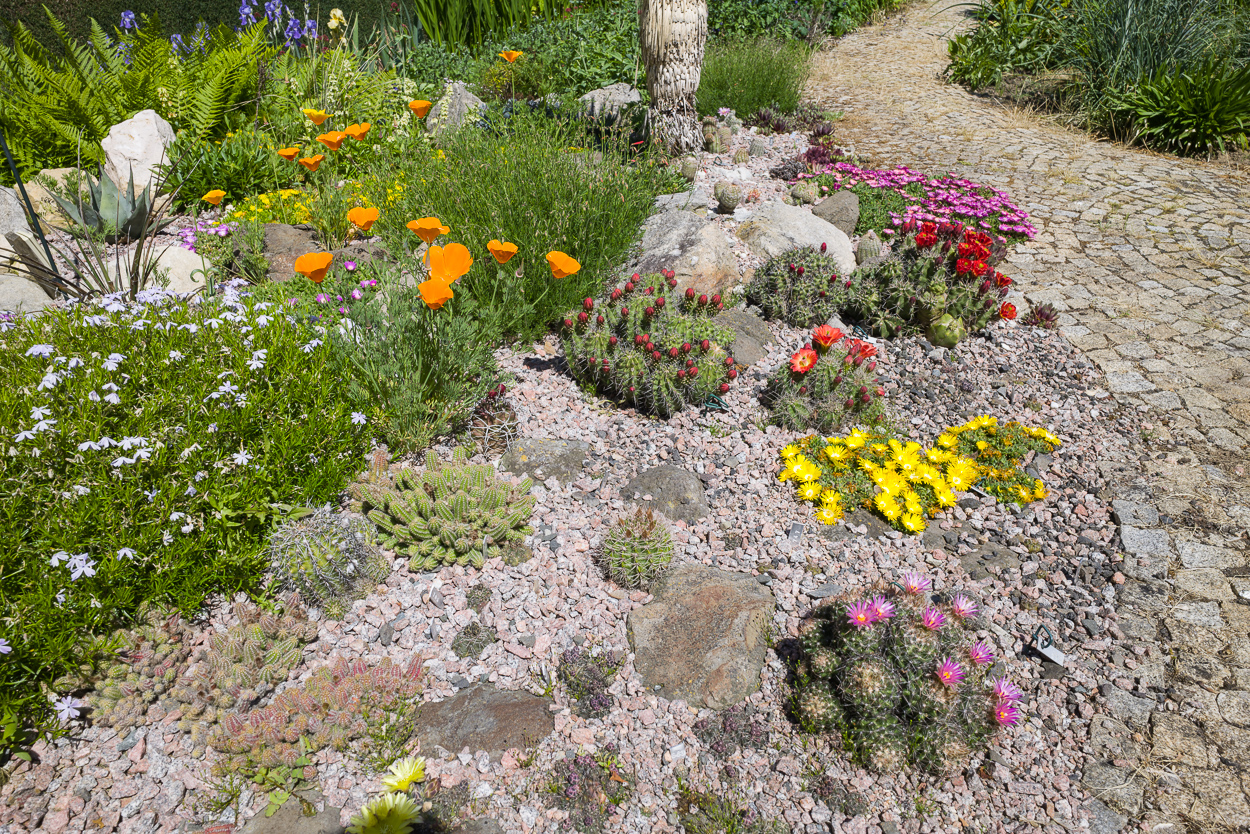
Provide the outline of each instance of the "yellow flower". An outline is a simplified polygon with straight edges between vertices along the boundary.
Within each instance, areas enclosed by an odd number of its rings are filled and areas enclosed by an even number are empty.
[[[798,495],[802,500],[815,501],[820,497],[822,491],[821,486],[817,483],[812,483],[808,482],[798,488]]]
[[[879,473],[879,477],[876,480],[878,486],[886,493],[892,495],[898,495],[904,488],[904,484],[903,479],[894,473],[885,472],[887,473]]]
[[[327,27],[332,30],[336,30],[342,27],[346,27],[347,21],[341,9],[335,8],[330,11],[330,19]]]
[[[1031,501],[1032,492],[1024,486],[1016,485],[1014,489],[1016,494],[1022,503],[1027,503]]]
[[[854,450],[856,450],[864,447],[866,441],[863,436],[854,433],[847,437],[844,442],[847,448]]]
[[[787,461],[800,453],[799,447],[793,444],[789,444],[782,449],[780,453],[781,457]]]
[[[874,499],[874,504],[884,517],[892,521],[897,518],[902,514],[902,510],[891,496],[885,493],[879,493]]]
[[[1044,487],[1038,486],[1033,492],[1033,496],[1034,500],[1041,500],[1047,497],[1048,493]]]
[[[380,832],[393,832],[410,831],[420,816],[420,811],[408,796],[396,793],[386,793],[365,804],[351,820],[346,830],[350,834],[380,834]]]
[[[818,480],[822,474],[822,470],[814,464],[808,463],[801,469],[800,476],[801,480],[808,483]]]
[[[875,443],[870,446],[870,450],[877,455],[885,455],[888,451],[888,447],[884,444],[879,443]]]
[[[826,457],[831,461],[837,463],[842,461],[847,457],[848,453],[847,449],[841,446],[833,445],[829,445],[824,450]]]
[[[940,490],[936,493],[938,502],[944,507],[953,507],[956,503],[956,498],[953,492],[949,489]]]
[[[948,448],[953,448],[957,445],[958,441],[956,437],[949,433],[944,433],[937,438],[938,445]]]
[[[948,467],[946,475],[951,486],[965,491],[970,488],[977,478],[978,470],[974,463],[966,458],[960,458]]]
[[[816,512],[816,519],[827,525],[833,524],[842,517],[842,512],[840,508],[826,505]]]
[[[821,494],[820,498],[821,502],[824,506],[835,506],[840,505],[841,499],[841,494],[834,489],[830,488],[826,488]]]
[[[914,513],[910,512],[901,516],[901,522],[904,528],[911,533],[919,533],[926,529],[927,525],[922,516],[917,512]]]
[[[424,757],[407,757],[392,764],[387,775],[381,777],[387,792],[406,792],[412,784],[424,781],[426,761]]]

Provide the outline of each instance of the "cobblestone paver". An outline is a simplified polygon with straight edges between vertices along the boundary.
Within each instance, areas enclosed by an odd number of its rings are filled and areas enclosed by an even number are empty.
[[[808,96],[844,111],[838,141],[882,166],[900,164],[934,173],[950,171],[1008,191],[1029,212],[1040,233],[1010,255],[1011,273],[1029,303],[1052,302],[1061,312],[1061,331],[1103,369],[1112,406],[1140,415],[1141,447],[1135,460],[1099,462],[1121,485],[1112,498],[1129,575],[1117,602],[1119,619],[1109,678],[1099,689],[1091,743],[1104,762],[1083,775],[1085,784],[1129,829],[1163,832],[1250,830],[1250,485],[1246,477],[1250,447],[1250,177],[1219,165],[1160,156],[1112,145],[998,105],[942,81],[948,35],[968,21],[948,0],[923,0],[878,26],[862,29],[817,56]]]

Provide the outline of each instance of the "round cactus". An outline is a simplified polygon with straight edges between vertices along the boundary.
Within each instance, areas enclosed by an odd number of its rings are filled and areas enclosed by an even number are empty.
[[[667,526],[649,510],[639,509],[634,515],[623,517],[609,529],[602,546],[601,558],[609,578],[620,586],[635,589],[648,589],[668,568],[674,555],[674,544]]]
[[[795,327],[809,327],[825,323],[845,305],[850,295],[842,276],[838,275],[836,261],[813,247],[804,247],[786,252],[769,260],[756,271],[746,291],[747,299],[760,308],[766,317],[782,320]]]
[[[748,149],[744,148],[739,148],[733,153],[732,160],[735,164],[741,165],[749,162],[750,156]]]
[[[891,664],[879,657],[866,657],[849,663],[840,674],[839,681],[844,702],[860,717],[871,717],[889,713],[898,705],[901,695],[899,676]]]
[[[732,213],[742,201],[744,192],[741,185],[725,181],[720,181],[714,187],[714,196],[718,204],[718,211],[725,214]]]
[[[279,581],[290,590],[298,591],[305,602],[323,609],[330,618],[339,620],[352,601],[362,598],[389,574],[389,566],[375,547],[373,526],[337,513],[325,505],[306,517],[278,526],[270,536],[269,550],[272,569]]]
[[[753,136],[749,144],[749,155],[752,157],[759,157],[768,155],[770,149],[767,140],[758,136]]]
[[[816,680],[810,682],[799,691],[794,702],[794,709],[801,726],[809,732],[828,732],[841,726],[845,721],[845,712],[840,701],[825,680]]]
[[[815,203],[819,196],[819,192],[815,184],[810,182],[800,182],[791,188],[790,194],[797,204],[804,205],[809,205]]]

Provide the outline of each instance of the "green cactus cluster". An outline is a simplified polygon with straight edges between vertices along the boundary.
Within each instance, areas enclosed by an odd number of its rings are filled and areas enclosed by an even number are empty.
[[[639,508],[634,514],[623,517],[609,528],[601,548],[601,558],[608,577],[622,587],[647,590],[668,568],[674,555],[674,546],[671,534],[663,520],[655,516],[652,511]]]
[[[910,764],[938,774],[965,763],[971,751],[986,744],[999,726],[1019,720],[1014,701],[1020,693],[1003,680],[991,690],[987,671],[994,658],[986,643],[972,643],[964,621],[977,613],[969,600],[957,594],[948,606],[935,604],[927,597],[928,580],[916,574],[904,574],[904,590],[879,588],[873,597],[844,597],[819,604],[800,625],[796,684],[791,702],[792,712],[805,732],[840,734],[845,748],[859,762],[873,771],[893,773]]]
[[[814,329],[807,342],[792,355],[791,360],[777,368],[761,395],[761,402],[771,409],[773,421],[784,428],[797,431],[814,431],[822,435],[834,434],[849,420],[867,425],[879,423],[884,415],[884,390],[878,386],[874,348],[828,325],[821,325]]]
[[[269,552],[273,573],[284,586],[299,593],[302,601],[321,609],[329,619],[342,619],[353,601],[367,596],[389,573],[389,565],[375,546],[375,528],[363,521],[339,514],[327,505],[300,519],[283,524],[274,530],[269,539]]]
[[[746,290],[746,299],[760,308],[767,318],[782,320],[795,327],[808,327],[824,323],[841,310],[850,296],[847,277],[839,274],[835,260],[813,247],[803,247],[772,258],[756,271]]]
[[[720,294],[699,293],[691,288],[679,294],[673,271],[662,274],[634,275],[620,287],[613,288],[605,299],[584,299],[582,309],[563,319],[562,342],[568,366],[576,380],[644,413],[668,417],[689,406],[702,407],[715,395],[726,393],[739,374],[729,350],[734,338],[732,331],[716,324],[712,317],[724,307]]]
[[[501,556],[507,544],[521,541],[532,529],[527,525],[536,499],[528,494],[533,484],[528,478],[511,484],[496,478],[493,466],[468,464],[468,449],[458,448],[449,462],[442,462],[433,450],[427,451],[425,470],[401,469],[395,475],[379,473],[371,482],[354,484],[350,489],[354,509],[364,513],[382,532],[381,546],[408,557],[411,571],[430,571],[449,564],[480,568],[487,559]]]

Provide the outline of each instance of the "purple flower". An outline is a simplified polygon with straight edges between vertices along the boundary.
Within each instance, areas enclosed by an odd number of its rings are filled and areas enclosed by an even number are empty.
[[[995,679],[992,683],[992,692],[997,701],[1010,703],[1018,701],[1022,698],[1023,694],[1019,687],[1014,684],[1005,677]]]
[[[5,638],[0,637],[0,654],[8,654],[12,652],[12,647]]]
[[[63,722],[67,722],[72,719],[78,718],[81,714],[79,707],[86,705],[82,701],[71,696],[66,696],[56,700],[53,705],[57,712],[59,719]]]
[[[329,300],[329,296],[324,293],[319,293],[316,297],[316,301],[321,304],[326,304]]]
[[[1019,723],[1020,717],[1020,712],[1018,708],[1015,704],[1008,702],[1000,702],[994,706],[994,717],[996,722],[1001,726],[1014,726]]]
[[[952,612],[961,619],[968,619],[976,616],[978,610],[975,604],[964,595],[960,594],[955,596],[952,602]]]
[[[847,612],[848,622],[857,628],[863,628],[871,626],[875,621],[873,608],[870,603],[861,601],[854,604],[848,607]]]
[[[937,607],[929,606],[922,612],[921,621],[924,626],[931,630],[936,630],[942,627],[945,622],[945,616]]]
[[[871,601],[870,604],[874,621],[882,621],[892,617],[896,614],[894,605],[881,595],[875,595]]]
[[[175,51],[179,52],[187,50],[182,37],[180,34],[175,34],[170,36],[170,42]]]
[[[350,297],[354,300],[360,300],[363,296],[360,290],[356,289],[351,292]]]
[[[284,34],[289,43],[294,42],[299,40],[303,33],[303,29],[298,20],[292,18],[285,29]]]
[[[987,643],[982,640],[975,643],[970,647],[968,653],[971,660],[978,665],[984,665],[992,662],[994,658],[993,652]]]
[[[308,19],[305,23],[303,33],[306,38],[313,39],[317,38],[317,22],[313,19]]]
[[[349,272],[354,272],[357,267],[357,262],[350,260],[344,262],[344,268]]]
[[[349,312],[347,308],[345,307],[339,307],[339,312],[344,315],[345,315]]]
[[[931,580],[922,574],[914,571],[908,571],[903,574],[901,578],[903,587],[906,592],[913,595],[920,595],[931,587]]]
[[[121,13],[120,29],[129,30],[137,27],[136,17],[133,11],[127,10]]]
[[[958,685],[964,678],[965,674],[960,665],[952,658],[947,657],[940,665],[937,674],[940,681],[945,685],[952,688]]]

